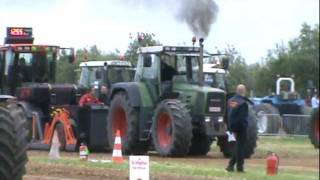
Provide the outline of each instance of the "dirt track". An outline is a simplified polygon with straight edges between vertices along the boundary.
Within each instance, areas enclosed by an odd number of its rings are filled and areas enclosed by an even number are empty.
[[[37,162],[30,161],[28,164],[27,169],[28,172],[24,179],[29,180],[63,180],[86,179],[90,178],[91,179],[111,179],[120,180],[128,178],[128,170],[120,170],[104,168],[87,168],[89,167],[80,168],[58,164],[45,164]],[[151,162],[164,163],[171,163],[184,164],[196,166],[215,167],[219,166],[224,167],[228,161],[216,155],[211,155],[204,157],[171,158],[164,158],[160,157],[156,154],[150,153]],[[294,170],[306,170],[315,172],[319,171],[319,161],[317,157],[312,158],[291,158],[281,159],[281,167],[284,168]],[[153,174],[151,179],[184,179],[182,180],[194,179],[194,177],[180,175],[168,174]],[[246,161],[248,168],[256,166],[264,166],[265,162],[265,159],[259,158],[251,159]],[[111,154],[103,153],[95,153],[90,155],[91,158],[95,159],[111,159]],[[48,157],[48,152],[44,151],[29,151],[29,156],[44,157]],[[69,157],[78,157],[78,153],[69,153],[63,152],[60,156]],[[197,179],[225,179],[223,178],[201,178],[197,177]]]

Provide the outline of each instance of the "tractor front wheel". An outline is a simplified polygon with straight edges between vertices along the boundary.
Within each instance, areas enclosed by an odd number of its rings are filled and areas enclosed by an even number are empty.
[[[195,132],[194,134],[193,132],[192,144],[190,148],[189,154],[192,155],[196,156],[203,155],[207,155],[207,154],[210,150],[211,145],[213,141],[213,139],[204,134],[201,134],[197,132]]]
[[[152,133],[153,143],[156,150],[161,156],[183,156],[187,154],[189,150],[191,144],[192,134],[192,128],[191,117],[188,110],[187,111],[186,105],[177,100],[172,99],[168,100],[165,100],[159,103],[155,111],[153,119]]]
[[[146,154],[149,144],[146,142],[139,141],[139,127],[138,110],[132,106],[128,97],[125,92],[118,92],[111,101],[110,110],[108,116],[107,131],[108,137],[109,147],[113,148],[114,143],[117,130],[120,131],[121,138],[122,142],[122,150],[124,154]]]

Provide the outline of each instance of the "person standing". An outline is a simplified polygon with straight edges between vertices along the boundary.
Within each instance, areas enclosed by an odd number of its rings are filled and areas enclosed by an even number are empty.
[[[236,93],[233,97],[228,100],[228,125],[229,131],[230,131],[234,134],[236,139],[236,143],[233,147],[233,152],[228,165],[226,169],[229,173],[234,171],[234,167],[236,164],[237,171],[240,172],[244,172],[244,146],[246,142],[248,122],[248,104],[249,100],[246,97],[246,88],[243,84],[239,84],[236,89]]]
[[[90,92],[88,92],[81,97],[79,101],[79,106],[82,107],[86,105],[91,105],[102,104],[102,102],[98,99],[96,95],[97,93],[96,94],[97,89],[94,85],[89,91]]]
[[[315,109],[319,108],[319,94],[317,93],[315,93],[311,100],[311,104],[313,109]]]

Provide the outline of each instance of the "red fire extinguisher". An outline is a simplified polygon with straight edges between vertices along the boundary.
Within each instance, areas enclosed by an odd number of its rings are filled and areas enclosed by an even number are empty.
[[[279,156],[275,153],[272,152],[271,154],[270,152],[266,159],[267,165],[267,175],[276,175],[278,172],[279,160]]]
[[[88,160],[89,152],[88,148],[85,143],[81,143],[79,150],[80,159],[86,161]]]

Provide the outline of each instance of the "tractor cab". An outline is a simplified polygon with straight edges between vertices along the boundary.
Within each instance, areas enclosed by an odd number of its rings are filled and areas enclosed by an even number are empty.
[[[225,78],[227,69],[228,67],[228,58],[225,56],[221,56],[220,54],[218,55],[212,55],[204,56],[204,62],[203,66],[204,80],[205,85],[207,85],[216,88],[222,89],[227,91],[227,86]]]
[[[127,61],[121,60],[111,60],[109,61],[89,61],[80,63],[80,67],[81,71],[80,75],[79,84],[81,86],[88,88],[92,86],[96,83],[98,82],[100,86],[105,86],[109,89],[112,84],[119,82],[128,82],[132,80],[133,78],[134,71],[133,71],[131,63]]]
[[[129,61],[121,60],[111,60],[107,61],[89,61],[80,63],[80,78],[78,82],[78,85],[87,89],[89,89],[93,86],[97,88],[97,92],[100,100],[105,103],[107,103],[107,99],[108,91],[114,83],[123,82],[129,82],[133,80],[134,74],[134,68],[133,70],[132,65]]]
[[[135,81],[143,81],[150,82],[149,84],[150,88],[153,84],[154,90],[154,95],[158,94],[164,98],[163,96],[167,95],[172,92],[173,85],[177,82],[183,82],[196,85],[198,84],[199,74],[199,47],[182,47],[160,46],[155,46],[151,47],[145,47],[139,48],[139,54],[137,68],[135,77]]]
[[[139,54],[137,67],[135,81],[146,82],[146,86],[150,89],[151,96],[155,103],[156,103],[164,99],[179,99],[190,106],[191,112],[198,115],[203,114],[201,115],[207,114],[210,119],[214,113],[217,118],[223,115],[225,106],[225,93],[222,89],[204,86],[203,66],[202,61],[203,55],[203,51],[202,47],[190,47],[168,46],[154,46],[152,47],[144,47],[139,49]]]
[[[74,50],[71,48],[62,48],[58,46],[50,45],[36,45],[32,43],[34,39],[32,33],[32,28],[19,28],[7,27],[7,36],[5,39],[5,44],[0,47],[0,86],[2,94],[6,94],[15,95],[17,88],[24,86],[25,84],[40,83],[55,83],[56,63],[57,59],[59,58],[61,54],[68,57],[70,62],[74,61]]]
[[[295,90],[295,83],[293,79],[289,77],[280,77],[277,79],[276,86],[276,94],[280,99],[285,100],[293,100],[298,99],[298,95],[296,91]]]

